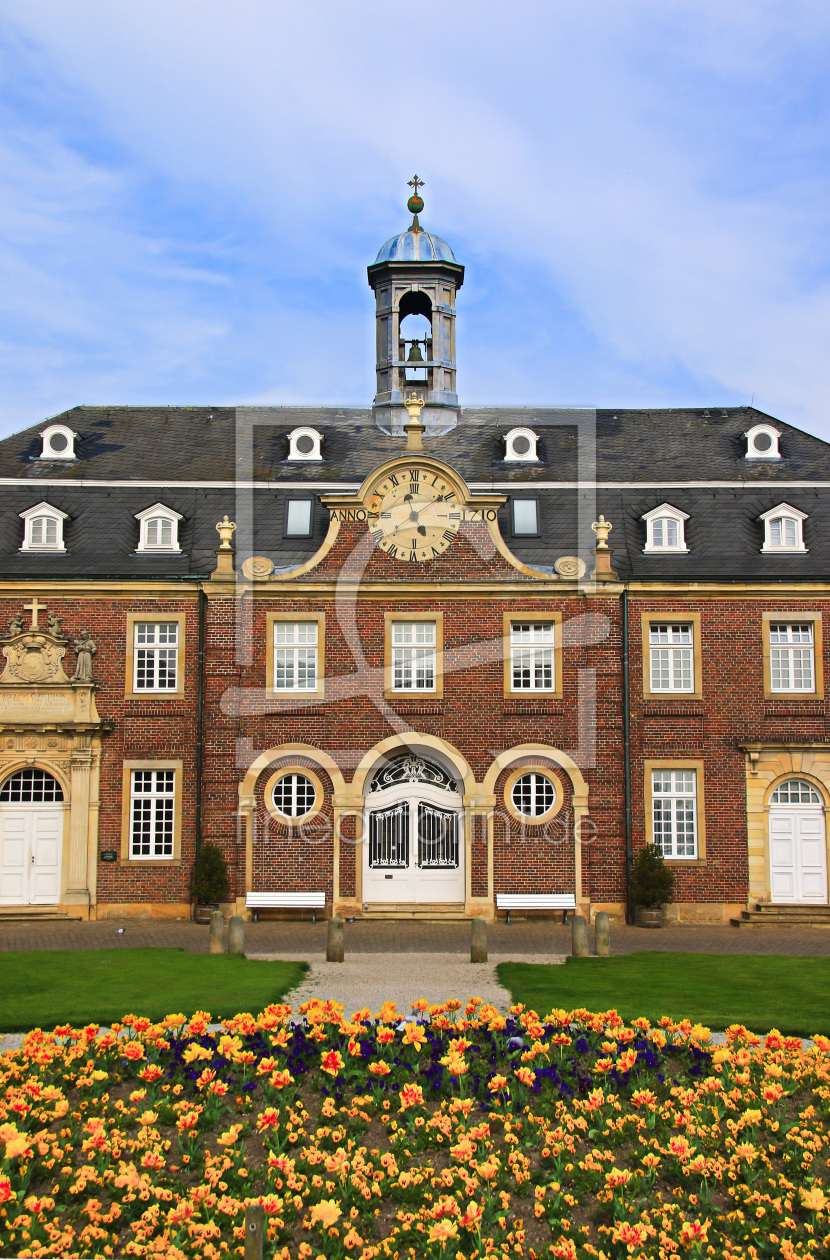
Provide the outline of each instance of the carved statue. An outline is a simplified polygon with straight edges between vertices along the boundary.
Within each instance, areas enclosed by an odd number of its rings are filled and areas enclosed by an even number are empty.
[[[49,634],[56,638],[62,638],[63,634],[61,620],[55,613],[48,613],[47,620]]]
[[[13,637],[22,633],[23,631],[23,617],[22,613],[16,613],[9,623],[8,633],[8,637]]]
[[[92,670],[92,656],[99,650],[89,635],[88,631],[83,629],[79,638],[74,641],[74,645],[77,655],[76,669],[73,676],[73,681],[88,683],[93,681]]]

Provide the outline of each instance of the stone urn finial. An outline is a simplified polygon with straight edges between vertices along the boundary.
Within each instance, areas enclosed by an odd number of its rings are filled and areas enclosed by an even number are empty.
[[[592,523],[591,529],[595,532],[597,539],[595,551],[595,567],[591,575],[594,580],[601,581],[609,581],[616,580],[618,575],[611,567],[611,560],[612,550],[608,543],[608,537],[614,526],[601,513],[599,519]]]
[[[425,426],[420,418],[422,409],[424,405],[424,399],[414,395],[404,403],[410,418],[403,427],[407,438],[405,452],[424,452],[423,435],[425,431]]]
[[[231,544],[231,540],[237,527],[235,523],[230,521],[226,513],[223,520],[216,525],[216,529],[220,536],[220,550],[232,550]]]

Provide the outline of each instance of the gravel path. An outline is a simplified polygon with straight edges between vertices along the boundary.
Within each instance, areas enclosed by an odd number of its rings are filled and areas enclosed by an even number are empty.
[[[366,1006],[376,1013],[384,1001],[396,1001],[400,1014],[409,1015],[412,1001],[424,999],[433,1004],[457,998],[464,1003],[473,995],[507,1013],[511,996],[498,982],[495,971],[496,963],[507,960],[500,956],[485,964],[471,964],[469,959],[457,953],[410,953],[394,955],[362,955],[339,964],[321,961],[319,954],[281,954],[248,954],[248,958],[265,960],[306,961],[311,969],[299,987],[291,991],[287,998],[296,1011],[300,1004],[314,998],[329,999],[342,1003],[347,1017]],[[510,955],[510,961],[560,964],[565,962],[565,955],[516,954]]]

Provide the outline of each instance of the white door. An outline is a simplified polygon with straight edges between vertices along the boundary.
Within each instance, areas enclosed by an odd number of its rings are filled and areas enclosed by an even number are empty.
[[[408,757],[386,765],[374,778],[364,817],[363,846],[363,901],[367,903],[459,903],[465,901],[463,813],[461,797],[446,772],[419,759]],[[403,779],[401,766],[406,766],[413,777]]]
[[[13,775],[0,789],[0,905],[54,905],[59,903],[64,811],[61,787],[50,775],[38,770],[25,770]]]
[[[771,899],[774,903],[828,904],[825,818],[820,796],[806,781],[789,780],[772,794],[769,819],[771,877]]]

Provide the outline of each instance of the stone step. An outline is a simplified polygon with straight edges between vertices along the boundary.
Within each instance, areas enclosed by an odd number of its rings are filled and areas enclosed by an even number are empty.
[[[7,922],[13,922],[68,921],[70,917],[67,912],[51,906],[0,906],[0,923]],[[80,916],[76,916],[80,921]]]
[[[740,917],[730,919],[730,923],[733,927],[742,928],[796,927],[822,927],[830,929],[830,906],[790,905],[782,904],[776,905],[764,904],[755,906],[752,910],[742,910]]]
[[[368,909],[364,909],[361,917],[365,921],[401,920],[442,921],[464,921],[466,917],[464,903],[372,903]]]

